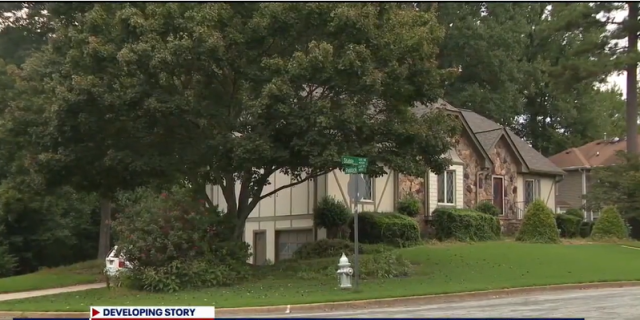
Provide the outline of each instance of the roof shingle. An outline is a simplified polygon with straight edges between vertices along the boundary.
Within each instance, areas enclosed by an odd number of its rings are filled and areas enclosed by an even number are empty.
[[[616,164],[619,160],[616,154],[620,151],[626,151],[627,147],[627,140],[624,138],[612,138],[614,139],[602,140],[597,140],[576,148],[571,148],[550,157],[549,159],[557,166],[563,168],[588,168],[600,166],[606,166]]]
[[[516,152],[520,154],[530,171],[534,172],[550,174],[563,175],[564,171],[533,148],[526,142],[510,130],[495,122],[472,111],[464,109],[458,109],[452,106],[440,98],[438,101],[429,105],[429,107],[419,104],[414,110],[415,114],[421,115],[433,108],[442,108],[451,111],[459,112],[463,116],[484,150],[488,154],[495,145],[499,138],[503,135],[512,141]]]

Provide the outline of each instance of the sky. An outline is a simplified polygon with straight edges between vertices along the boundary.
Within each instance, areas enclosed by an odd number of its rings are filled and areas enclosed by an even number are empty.
[[[626,97],[626,72],[622,72],[611,76],[610,75],[608,85],[612,87],[617,86],[621,90],[624,97]],[[614,13],[615,21],[621,21],[627,16],[627,12],[622,10]],[[626,40],[622,40],[621,43],[626,44]]]

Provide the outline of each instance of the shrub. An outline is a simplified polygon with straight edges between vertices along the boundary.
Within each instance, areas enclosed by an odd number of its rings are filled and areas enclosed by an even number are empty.
[[[323,239],[313,242],[305,243],[294,252],[293,257],[295,259],[306,260],[328,258],[339,258],[343,252],[348,255],[351,255],[355,253],[355,245],[351,241],[340,239]],[[392,250],[394,248],[381,244],[360,244],[359,245],[359,254],[377,254]]]
[[[225,215],[216,208],[206,208],[203,202],[194,200],[189,189],[174,188],[170,193],[160,195],[144,188],[134,192],[138,194],[127,202],[118,218],[113,225],[114,232],[118,235],[118,249],[123,249],[127,260],[133,264],[133,268],[126,274],[125,285],[132,288],[142,290],[172,292],[190,288],[198,288],[233,284],[243,279],[248,273],[246,261],[249,257],[248,246],[245,242],[228,242],[233,226]]]
[[[610,206],[603,209],[602,213],[595,223],[591,233],[591,237],[597,240],[612,239],[626,239],[628,236],[628,230],[624,221],[621,216],[615,208]]]
[[[536,200],[528,206],[524,216],[522,225],[516,236],[516,241],[540,243],[557,243],[560,241],[558,232],[558,228],[555,220],[554,213],[548,208],[544,202],[540,200]]]
[[[376,254],[363,256],[359,264],[360,268],[360,275],[361,279],[371,279],[392,278],[405,277],[410,275],[411,269],[411,263],[395,251],[386,251]],[[353,262],[353,257],[351,257],[349,261]]]
[[[332,197],[323,197],[318,204],[314,211],[314,221],[317,226],[327,229],[327,237],[331,239],[336,238],[341,227],[347,224],[352,215],[349,209],[341,202]]]
[[[254,275],[256,279],[285,279],[289,280],[293,278],[304,280],[335,278],[336,273],[338,258],[332,257],[323,259],[303,260],[286,259],[270,266],[262,266],[256,269]],[[391,278],[404,277],[409,275],[412,270],[411,264],[403,256],[396,252],[391,250],[385,250],[378,253],[359,256],[359,275],[361,279]],[[348,255],[349,261],[353,264],[354,259],[353,255]]]
[[[403,198],[399,200],[398,205],[398,213],[402,214],[409,217],[415,217],[419,215],[421,207],[421,203],[420,200],[410,193],[407,193]]]
[[[436,233],[436,239],[440,241],[448,240],[467,241],[484,241],[495,240],[500,237],[500,223],[497,217],[492,216],[472,210],[464,209],[437,208],[433,213],[433,220]]]
[[[555,218],[557,227],[560,231],[560,236],[567,238],[573,238],[579,236],[582,223],[582,219],[577,217],[574,215],[562,214],[558,214]]]
[[[475,207],[475,211],[497,217],[501,215],[501,212],[499,208],[495,206],[492,202],[488,201],[482,201]]]
[[[369,244],[386,244],[399,247],[409,246],[421,242],[419,226],[416,221],[409,217],[396,213],[368,212],[363,212],[358,214],[359,222],[359,242]],[[354,236],[354,232],[353,219],[351,219],[350,224],[351,233],[350,238],[353,242]]]
[[[294,252],[293,257],[295,259],[300,259],[304,260],[328,258],[339,258],[342,253],[349,255],[354,253],[354,244],[346,240],[338,239],[323,239],[313,242],[305,243]],[[361,248],[359,252],[363,252]]]
[[[580,228],[580,234],[579,232],[580,237],[584,238],[588,238],[591,234],[594,224],[592,221],[582,221]]]
[[[580,219],[581,221],[584,220],[584,213],[582,210],[575,208],[569,208],[564,214],[566,215],[573,216]]]

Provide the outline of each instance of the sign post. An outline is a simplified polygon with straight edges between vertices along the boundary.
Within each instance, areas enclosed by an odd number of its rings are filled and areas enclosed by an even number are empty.
[[[354,260],[354,288],[357,289],[359,280],[359,236],[358,213],[358,203],[362,197],[360,191],[359,179],[360,180],[359,174],[366,173],[368,164],[368,159],[366,158],[347,156],[342,156],[342,164],[344,168],[344,172],[347,174],[356,174],[355,189],[349,196],[354,199],[354,206],[353,210],[354,218],[354,245],[355,249]],[[350,194],[352,190],[349,188]]]

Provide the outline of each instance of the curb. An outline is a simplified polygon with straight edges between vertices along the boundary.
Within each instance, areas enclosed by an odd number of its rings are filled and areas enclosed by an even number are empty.
[[[230,317],[285,314],[288,309],[292,313],[330,312],[361,309],[398,307],[456,302],[460,302],[470,300],[491,299],[551,292],[574,290],[610,289],[617,288],[640,287],[640,281],[622,281],[618,282],[590,283],[543,286],[471,292],[398,298],[393,298],[325,303],[305,304],[286,306],[288,305],[260,307],[226,308],[216,309],[216,316],[221,318]],[[0,311],[0,318],[88,318],[89,312],[7,312]]]

